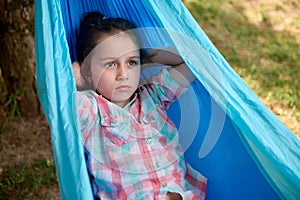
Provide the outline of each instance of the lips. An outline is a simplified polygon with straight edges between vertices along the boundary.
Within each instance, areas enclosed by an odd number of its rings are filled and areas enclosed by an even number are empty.
[[[116,90],[121,91],[127,91],[131,89],[132,88],[128,85],[123,85],[116,87]]]

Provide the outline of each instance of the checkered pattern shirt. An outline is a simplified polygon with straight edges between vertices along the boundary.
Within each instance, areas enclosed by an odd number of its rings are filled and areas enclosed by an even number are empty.
[[[189,165],[184,159],[183,150],[179,144],[178,139],[178,132],[175,126],[165,113],[171,103],[186,90],[170,77],[168,70],[161,70],[161,72],[151,78],[148,84],[139,87],[139,88],[128,105],[122,108],[110,102],[93,91],[77,92],[79,113],[82,137],[90,176],[93,190],[95,197],[102,199],[142,199],[140,200],[165,199],[167,191],[180,193],[183,198],[188,200],[197,199],[204,199],[207,179]]]

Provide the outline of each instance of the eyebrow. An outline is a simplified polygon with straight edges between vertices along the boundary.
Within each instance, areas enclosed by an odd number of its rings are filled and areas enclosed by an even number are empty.
[[[133,58],[137,59],[140,59],[140,56],[132,56],[128,58],[135,59]]]
[[[115,60],[119,57],[105,57],[104,58],[100,58],[98,59],[102,61],[109,60]],[[140,56],[130,56],[129,59],[140,59]]]

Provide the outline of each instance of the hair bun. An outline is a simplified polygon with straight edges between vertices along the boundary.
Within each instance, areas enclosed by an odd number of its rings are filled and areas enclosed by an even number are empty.
[[[89,13],[85,13],[82,22],[81,20],[81,24],[84,24],[91,20],[103,20],[107,18],[101,13],[99,12],[87,12]]]

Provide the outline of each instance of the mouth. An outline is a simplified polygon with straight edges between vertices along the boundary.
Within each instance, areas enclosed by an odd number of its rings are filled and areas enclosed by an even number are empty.
[[[132,88],[128,85],[122,85],[115,88],[115,89],[119,91],[127,91],[131,89]]]

